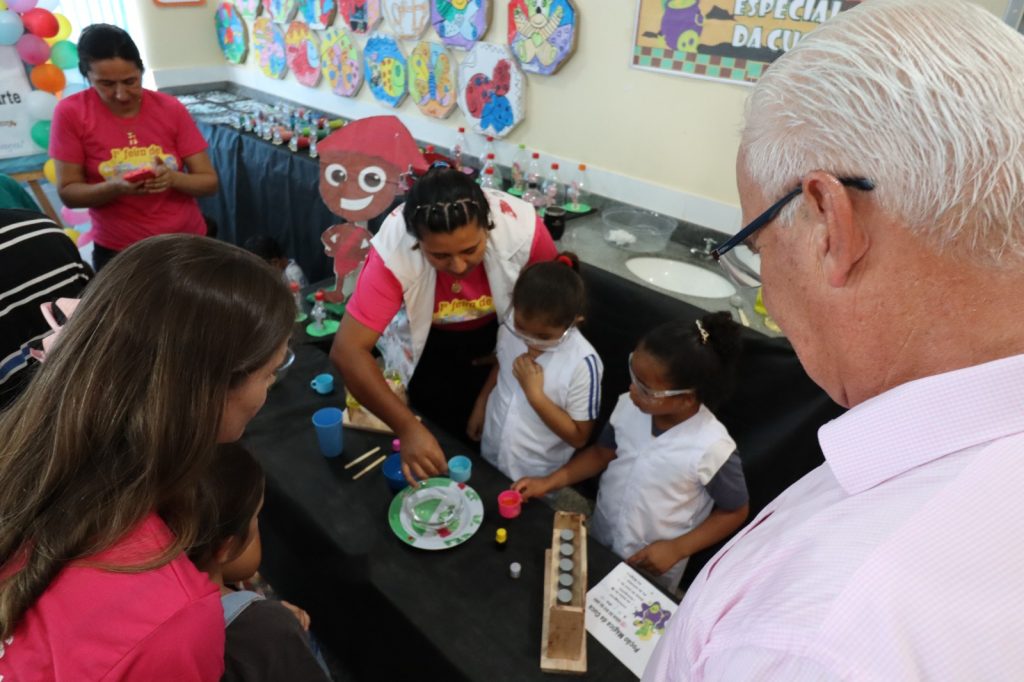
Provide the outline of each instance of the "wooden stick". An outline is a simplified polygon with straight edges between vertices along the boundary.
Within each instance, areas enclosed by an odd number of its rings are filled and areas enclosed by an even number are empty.
[[[380,451],[380,446],[377,446],[368,451],[352,461],[348,463],[344,466],[344,469],[348,469],[371,456],[376,453]]]
[[[385,454],[380,457],[353,476],[353,481],[358,479],[382,463],[387,457]]]

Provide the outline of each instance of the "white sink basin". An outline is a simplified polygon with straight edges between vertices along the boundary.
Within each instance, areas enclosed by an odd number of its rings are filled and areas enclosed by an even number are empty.
[[[726,298],[736,293],[736,289],[729,280],[707,269],[687,263],[658,257],[640,257],[627,260],[626,265],[631,272],[642,280],[657,287],[680,294],[709,298]]]

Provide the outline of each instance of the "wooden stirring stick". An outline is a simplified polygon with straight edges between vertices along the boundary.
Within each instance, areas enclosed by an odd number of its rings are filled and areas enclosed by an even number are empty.
[[[368,451],[352,461],[346,464],[344,467],[346,470],[350,468],[371,456],[376,453],[380,451],[380,446],[377,446]]]
[[[382,463],[387,457],[386,455],[383,455],[377,459],[353,476],[352,480],[356,480],[358,479]]]

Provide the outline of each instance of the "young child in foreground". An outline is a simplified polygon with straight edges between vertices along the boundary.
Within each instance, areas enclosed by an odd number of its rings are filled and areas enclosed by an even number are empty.
[[[656,328],[643,337],[628,360],[631,383],[629,392],[620,396],[611,418],[596,444],[578,453],[564,466],[544,477],[522,477],[512,485],[528,500],[602,473],[595,511],[589,525],[593,537],[609,547],[630,564],[659,577],[657,581],[671,591],[677,587],[689,556],[722,540],[739,528],[748,515],[748,495],[735,443],[707,405],[716,406],[727,396],[734,382],[740,347],[740,330],[728,313],[713,313],[692,322],[670,322]]]
[[[262,557],[258,518],[263,503],[264,473],[260,463],[237,442],[218,446],[218,456],[202,481],[205,505],[199,543],[189,549],[188,556],[199,570],[206,572],[212,581],[220,587],[226,628],[224,681],[247,682],[265,681],[296,682],[323,682],[330,679],[311,647],[308,631],[310,620],[306,612],[288,602],[266,599],[254,592],[233,589],[227,586],[252,578],[257,571]]]
[[[566,252],[552,261],[536,263],[523,270],[513,289],[512,312],[499,329],[497,343],[497,364],[480,393],[469,421],[468,435],[475,440],[482,439],[481,454],[512,480],[526,476],[544,476],[564,465],[576,450],[588,443],[600,405],[600,390],[603,366],[595,350],[579,331],[578,324],[582,322],[586,299],[583,281],[578,272],[578,258]]]

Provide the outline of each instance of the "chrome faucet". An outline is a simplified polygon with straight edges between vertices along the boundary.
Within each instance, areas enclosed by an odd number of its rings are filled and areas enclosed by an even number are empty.
[[[707,237],[703,239],[703,248],[699,247],[691,247],[689,251],[691,255],[704,260],[713,260],[712,252],[717,245],[717,241],[713,238]]]

